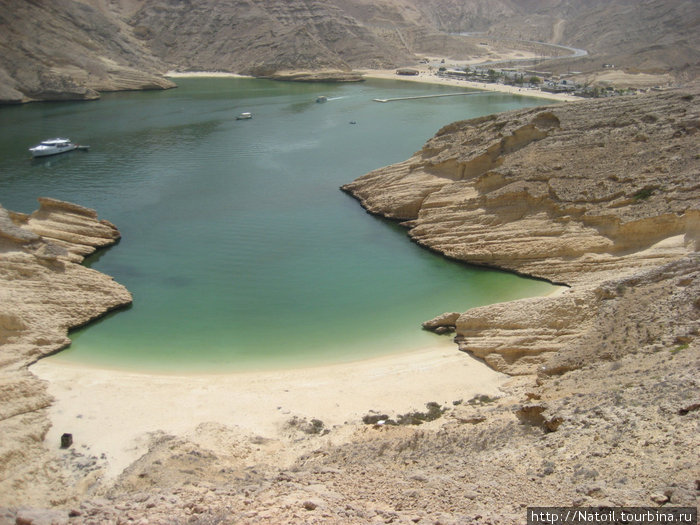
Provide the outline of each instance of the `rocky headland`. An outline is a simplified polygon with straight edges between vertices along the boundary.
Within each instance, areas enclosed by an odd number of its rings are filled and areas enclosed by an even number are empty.
[[[459,347],[485,360],[490,366],[510,374],[568,370],[593,352],[616,358],[645,341],[668,344],[685,339],[698,328],[691,312],[676,311],[677,321],[657,331],[648,323],[623,345],[619,340],[581,344],[581,335],[594,333],[610,320],[610,313],[598,318],[600,307],[624,296],[630,282],[640,281],[646,285],[660,266],[684,262],[692,268],[700,233],[700,200],[696,143],[698,127],[697,91],[529,109],[449,124],[410,159],[366,175],[342,188],[359,199],[369,212],[404,222],[415,242],[455,259],[500,268],[572,286],[571,290],[554,298],[525,300],[515,309],[512,303],[473,310],[455,319]]]
[[[95,211],[76,205],[47,198],[39,198],[40,208],[30,215],[12,212],[0,207],[0,391],[2,402],[0,409],[0,432],[3,438],[0,444],[0,505],[63,502],[67,494],[74,491],[73,480],[62,477],[60,464],[44,445],[43,438],[50,425],[45,409],[52,401],[46,390],[45,384],[28,371],[28,366],[43,357],[59,351],[69,345],[68,331],[131,302],[131,293],[108,276],[82,266],[83,259],[97,249],[112,245],[119,240],[120,234],[114,225],[98,218]]]

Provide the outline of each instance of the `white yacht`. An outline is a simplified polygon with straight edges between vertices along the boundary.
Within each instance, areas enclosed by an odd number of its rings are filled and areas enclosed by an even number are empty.
[[[246,112],[242,113],[235,118],[238,120],[243,120],[252,119],[252,114],[249,112]]]
[[[38,157],[54,155],[74,150],[80,147],[76,144],[72,143],[69,139],[59,138],[56,138],[43,141],[39,144],[29,149],[33,157]]]

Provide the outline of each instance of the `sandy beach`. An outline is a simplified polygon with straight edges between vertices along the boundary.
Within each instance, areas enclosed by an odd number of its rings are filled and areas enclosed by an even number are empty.
[[[550,93],[537,89],[496,84],[477,82],[439,76],[424,69],[415,68],[421,72],[416,76],[397,75],[395,70],[376,70],[372,69],[358,70],[365,78],[406,81],[473,89],[533,97],[564,102],[569,101],[581,101],[580,97],[559,93]],[[171,71],[164,75],[171,78],[255,78],[249,76],[232,73],[216,72],[179,72]]]
[[[75,450],[98,457],[106,455],[108,477],[116,475],[147,451],[150,433],[160,431],[177,435],[192,435],[199,424],[211,422],[236,428],[245,433],[272,439],[281,438],[291,417],[320,419],[331,432],[325,437],[333,442],[362,425],[361,418],[373,410],[393,416],[415,410],[425,410],[425,403],[434,402],[451,406],[453,401],[470,399],[478,394],[499,395],[499,388],[508,378],[471,357],[459,352],[448,337],[442,345],[407,354],[386,356],[354,363],[276,371],[207,375],[162,375],[125,372],[61,363],[46,358],[31,367],[32,372],[48,383],[49,393],[56,399],[49,411],[52,426],[46,437],[47,445],[54,450],[64,432],[73,434]]]
[[[438,76],[425,70],[420,70],[419,74],[414,76],[406,75],[397,75],[394,70],[361,70],[360,72],[367,78],[386,79],[425,83],[455,87],[467,88],[518,95],[561,101],[578,101],[583,100],[579,97],[561,93],[551,93],[531,88],[511,86],[502,84],[485,83]]]

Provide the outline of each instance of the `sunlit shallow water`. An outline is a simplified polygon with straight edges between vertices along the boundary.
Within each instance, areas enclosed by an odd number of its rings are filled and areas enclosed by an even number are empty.
[[[550,284],[450,262],[411,243],[401,226],[370,216],[338,187],[371,170],[407,158],[442,126],[452,121],[538,104],[543,101],[497,93],[377,103],[371,99],[445,93],[445,87],[386,81],[344,85],[283,83],[248,79],[178,79],[179,89],[157,92],[106,94],[100,101],[87,103],[36,104],[0,108],[0,205],[27,213],[37,208],[37,196],[49,196],[91,207],[118,226],[124,239],[86,262],[125,285],[134,295],[134,305],[71,334],[72,346],[51,359],[108,367],[150,371],[228,371],[348,361],[431,346],[442,339],[420,330],[420,323],[445,311],[464,311],[470,307],[551,292]],[[42,160],[29,160],[27,148],[42,139],[63,135],[92,148]],[[235,120],[244,110],[254,113],[253,120]],[[330,98],[324,105],[314,102],[319,94]]]

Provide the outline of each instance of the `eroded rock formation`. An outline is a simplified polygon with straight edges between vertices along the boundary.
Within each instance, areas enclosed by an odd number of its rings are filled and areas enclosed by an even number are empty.
[[[62,490],[60,480],[60,470],[42,442],[50,423],[43,409],[52,402],[43,384],[27,370],[28,365],[71,344],[66,332],[132,301],[129,292],[108,276],[80,265],[84,257],[119,240],[119,233],[112,223],[98,219],[95,211],[76,205],[41,197],[39,210],[29,215],[12,212],[0,207],[0,392],[2,403],[0,407],[0,432],[3,436],[0,446],[0,505],[61,502],[72,489],[70,481]]]
[[[556,354],[557,360],[577,361],[561,355],[580,354],[581,336],[600,324],[599,309],[611,299],[611,290],[632,279],[648,284],[640,275],[654,275],[658,267],[695,257],[700,239],[700,189],[696,145],[700,124],[696,90],[529,109],[473,119],[448,125],[407,161],[371,172],[342,188],[358,198],[370,212],[404,221],[412,238],[420,244],[455,259],[506,269],[574,287],[558,297],[526,300],[470,310],[456,320],[459,347],[482,358],[497,370],[513,373],[532,373]],[[698,320],[672,309],[668,312],[690,331]]]
[[[162,76],[166,66],[141,45],[122,21],[98,2],[82,2],[68,1],[59,3],[47,2],[17,2],[10,0],[0,0],[0,103],[18,103],[36,100],[89,100],[98,98],[101,91],[160,89],[175,87],[173,83]]]

